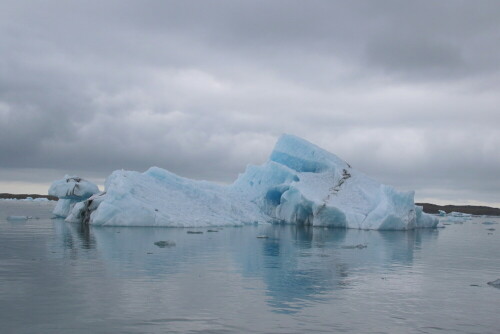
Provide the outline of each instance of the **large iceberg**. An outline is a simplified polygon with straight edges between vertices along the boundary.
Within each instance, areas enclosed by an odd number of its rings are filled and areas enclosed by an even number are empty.
[[[105,182],[105,193],[95,194],[91,197],[74,205],[66,220],[75,222],[80,221],[96,225],[131,226],[174,226],[179,227],[237,225],[252,223],[281,222],[293,224],[361,229],[398,230],[436,227],[439,221],[436,217],[423,213],[422,208],[414,205],[414,191],[400,192],[389,186],[384,185],[356,170],[340,158],[300,138],[290,135],[281,135],[268,161],[261,166],[249,166],[232,185],[223,185],[184,178],[158,167],[153,167],[143,173],[119,170],[112,173]]]

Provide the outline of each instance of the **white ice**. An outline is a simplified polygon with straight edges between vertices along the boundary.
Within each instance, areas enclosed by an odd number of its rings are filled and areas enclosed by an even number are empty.
[[[113,172],[106,181],[105,192],[75,204],[67,221],[83,221],[98,225],[147,226],[216,226],[279,221],[292,224],[368,229],[403,230],[418,228],[432,228],[437,226],[439,220],[433,216],[423,213],[422,208],[414,205],[414,192],[400,192],[389,186],[384,185],[356,170],[338,157],[300,138],[284,134],[278,141],[268,161],[260,166],[248,166],[233,184],[227,186],[184,178],[154,166],[144,173],[123,170]],[[74,193],[61,186],[61,193]]]
[[[63,179],[54,181],[48,191],[49,195],[55,196],[59,198],[55,208],[54,207],[53,214],[57,217],[66,218],[76,204],[87,199],[93,195],[99,192],[98,186],[91,182],[76,176],[70,176],[66,175]]]
[[[70,176],[66,175],[63,179],[54,181],[48,191],[49,195],[55,196],[61,199],[71,199],[80,200],[88,198],[94,194],[99,192],[98,186],[93,183],[76,176]]]

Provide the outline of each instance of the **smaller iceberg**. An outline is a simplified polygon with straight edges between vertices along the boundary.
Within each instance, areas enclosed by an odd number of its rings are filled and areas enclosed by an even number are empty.
[[[99,193],[98,187],[93,183],[77,176],[70,176],[66,175],[63,179],[54,181],[48,191],[49,195],[60,198],[59,199],[53,211],[53,213],[56,217],[65,218],[69,215],[74,206],[78,203],[87,199],[93,195]]]
[[[470,214],[463,213],[459,212],[451,212],[449,213],[444,215],[443,219],[442,217],[442,222],[447,222],[456,223],[460,224],[472,219],[472,215]]]
[[[29,216],[8,216],[7,219],[9,221],[22,221],[27,220],[32,218]]]

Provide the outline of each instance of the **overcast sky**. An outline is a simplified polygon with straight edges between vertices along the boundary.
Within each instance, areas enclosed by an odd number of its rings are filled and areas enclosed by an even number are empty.
[[[230,183],[248,165],[265,162],[280,133],[296,134],[340,156],[356,168],[401,190],[416,189],[416,199],[444,203],[482,203],[500,206],[500,1],[122,1],[36,1],[4,0],[0,2],[0,192],[27,192],[46,193],[50,182],[68,172],[102,183],[114,169],[145,170],[153,164],[187,177]]]

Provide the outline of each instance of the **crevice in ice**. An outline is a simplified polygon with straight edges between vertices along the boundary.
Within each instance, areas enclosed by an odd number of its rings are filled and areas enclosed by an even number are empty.
[[[265,196],[266,203],[273,206],[278,206],[281,202],[281,197],[285,191],[286,191],[290,188],[288,187],[275,187],[277,188],[272,188],[268,190]]]
[[[326,206],[332,196],[337,194],[341,189],[341,187],[345,182],[345,181],[351,177],[351,174],[345,169],[343,169],[343,173],[342,176],[337,183],[333,187],[329,188],[329,192],[322,202],[323,202],[322,206]]]

